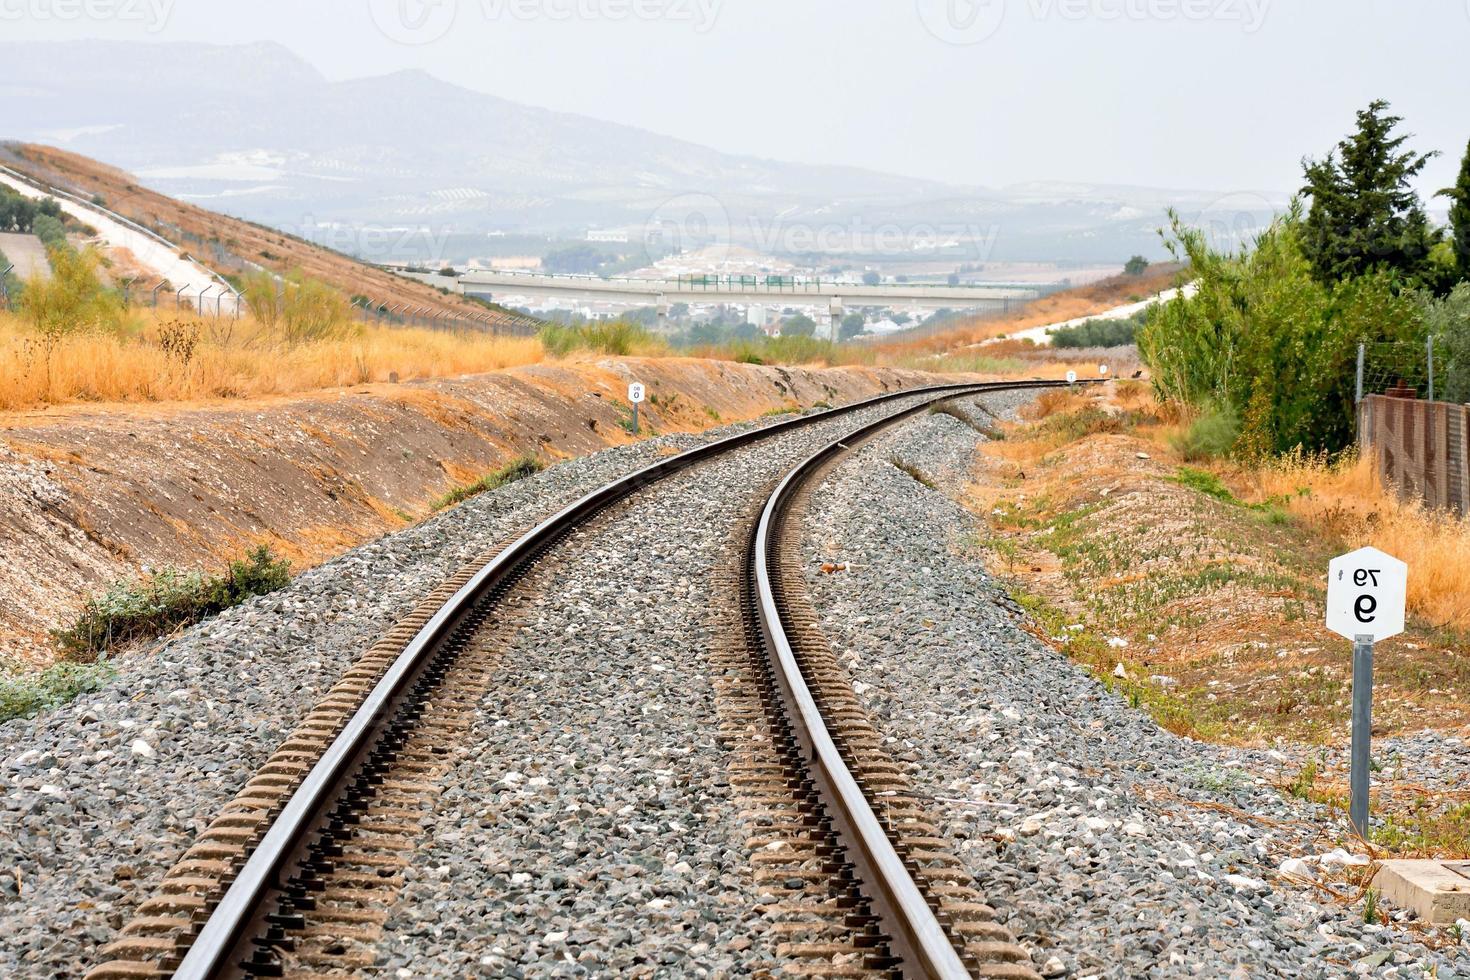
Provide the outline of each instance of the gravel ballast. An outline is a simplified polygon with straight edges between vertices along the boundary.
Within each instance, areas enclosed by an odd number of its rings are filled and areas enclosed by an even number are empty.
[[[761,905],[775,900],[755,888],[738,809],[728,788],[726,751],[716,743],[717,713],[705,654],[713,644],[707,612],[715,573],[735,555],[730,532],[785,471],[817,448],[873,416],[867,412],[806,430],[675,477],[578,537],[576,550],[559,556],[482,703],[482,711],[425,843],[415,854],[404,893],[388,922],[380,968],[405,975],[739,977],[775,966],[774,943],[765,933]]]
[[[0,725],[0,974],[8,976],[79,975],[206,824],[340,675],[376,639],[457,568],[589,490],[664,456],[749,427],[749,423],[695,436],[659,437],[557,465],[541,474],[475,498],[416,527],[380,539],[300,575],[288,588],[238,607],[183,633],[149,654],[123,660],[119,676],[107,687],[39,717]],[[664,533],[671,538],[688,529],[669,525]]]
[[[1218,977],[1461,976],[1470,974],[1470,959],[1460,946],[1431,951],[1402,925],[1365,925],[1360,904],[1322,902],[1313,889],[1284,880],[1277,870],[1285,858],[1322,855],[1341,832],[1319,808],[1282,796],[1265,777],[1280,772],[1281,756],[1219,747],[1173,736],[1104,688],[1083,669],[1023,631],[1016,605],[984,570],[979,552],[985,525],[951,499],[963,493],[975,461],[976,430],[948,416],[929,414],[865,446],[838,466],[814,496],[807,523],[808,580],[826,632],[895,754],[909,761],[918,791],[936,798],[934,812],[988,897],[1048,977]],[[980,400],[997,413],[1016,408],[1020,395],[993,395]],[[932,490],[891,463],[896,458],[937,486]],[[830,576],[815,571],[824,562],[847,564],[845,573]],[[1322,881],[1341,881],[1341,874],[1315,866]]]

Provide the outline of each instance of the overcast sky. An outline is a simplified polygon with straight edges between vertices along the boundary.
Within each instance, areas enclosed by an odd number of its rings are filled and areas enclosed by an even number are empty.
[[[1426,190],[1448,185],[1470,138],[1470,0],[580,0],[0,0],[0,35],[9,39],[112,39],[280,42],[337,79],[418,67],[454,83],[507,98],[639,126],[725,150],[806,162],[845,163],[963,183],[1001,185],[1036,179],[1139,184],[1181,188],[1293,190],[1303,154],[1323,154],[1352,124],[1353,111],[1377,96],[1389,99],[1415,135],[1414,147],[1444,151],[1423,181]]]

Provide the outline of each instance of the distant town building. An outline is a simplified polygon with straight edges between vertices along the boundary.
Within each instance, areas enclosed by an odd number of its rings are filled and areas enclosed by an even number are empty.
[[[630,240],[627,232],[594,229],[587,232],[586,241],[591,242],[614,243],[626,243]]]

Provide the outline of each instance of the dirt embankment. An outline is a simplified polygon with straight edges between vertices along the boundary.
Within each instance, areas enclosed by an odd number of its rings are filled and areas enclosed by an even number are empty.
[[[38,180],[87,198],[98,197],[107,208],[155,232],[191,252],[214,270],[226,274],[259,267],[283,274],[298,270],[312,278],[329,283],[348,296],[363,296],[373,301],[391,304],[407,303],[439,313],[498,315],[457,294],[448,294],[284,232],[191,205],[142,187],[130,173],[75,153],[39,144],[6,144],[0,147],[0,161]],[[125,261],[118,276],[129,274]]]
[[[882,369],[791,369],[688,359],[607,359],[533,366],[462,378],[394,385],[367,385],[294,397],[201,406],[74,407],[0,417],[0,626],[0,659],[41,664],[50,658],[47,630],[76,611],[85,596],[151,566],[215,567],[253,542],[267,541],[303,568],[427,514],[434,499],[521,454],[532,453],[548,463],[628,442],[626,385],[635,379],[646,383],[652,401],[643,405],[644,432],[696,431],[778,410],[840,403],[937,380],[917,372]]]

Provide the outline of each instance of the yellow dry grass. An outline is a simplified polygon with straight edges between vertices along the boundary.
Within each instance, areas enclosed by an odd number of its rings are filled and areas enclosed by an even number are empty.
[[[1342,541],[1346,548],[1374,546],[1409,563],[1408,603],[1411,611],[1431,623],[1459,631],[1470,631],[1470,528],[1470,522],[1443,512],[1430,511],[1415,502],[1403,501],[1384,490],[1370,460],[1349,457],[1337,462],[1300,456],[1284,458],[1249,474],[1258,500],[1277,499],[1288,511],[1313,527]]]
[[[545,352],[538,339],[359,325],[339,337],[287,345],[249,318],[227,327],[208,318],[143,311],[130,314],[123,330],[85,330],[62,338],[48,356],[35,334],[16,316],[0,313],[0,410],[21,410],[50,404],[215,399],[284,394],[363,383],[441,377],[484,372],[542,361]]]

